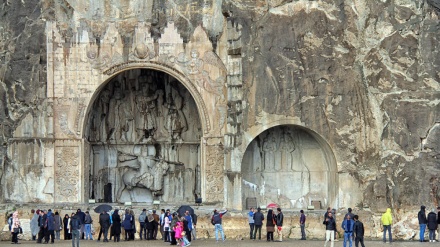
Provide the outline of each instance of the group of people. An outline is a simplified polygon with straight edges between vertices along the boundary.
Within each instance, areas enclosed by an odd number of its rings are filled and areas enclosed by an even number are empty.
[[[355,246],[358,247],[360,242],[362,247],[365,247],[364,242],[364,228],[363,223],[359,220],[359,216],[352,213],[352,209],[348,207],[348,212],[345,216],[341,226],[344,232],[344,239],[343,246],[346,247],[347,243],[349,243],[349,246],[352,247],[352,240],[355,239]],[[323,224],[326,225],[326,234],[324,247],[326,247],[327,243],[331,240],[331,247],[333,247],[337,232],[336,221],[335,216],[334,218],[335,210],[328,208],[326,213],[324,215],[324,219]]]
[[[33,215],[30,224],[32,239],[39,243],[52,243],[56,240],[60,240],[60,233],[64,229],[64,240],[72,240],[73,247],[75,243],[79,247],[79,239],[93,240],[93,219],[87,210],[84,214],[80,209],[70,215],[66,214],[63,220],[57,211],[39,209],[30,211]],[[160,231],[163,241],[168,242],[172,245],[189,246],[192,240],[196,238],[197,215],[188,211],[180,215],[176,212],[172,213],[169,209],[162,209],[159,216],[156,211],[143,209],[138,218],[140,227],[139,236],[141,240],[156,240]],[[119,210],[117,209],[111,213],[107,211],[102,211],[99,216],[100,229],[97,240],[98,242],[103,235],[103,241],[107,242],[113,238],[115,242],[119,242],[123,228],[125,233],[125,241],[134,240],[136,231],[135,216],[133,210],[126,209],[124,214],[120,215]],[[269,209],[265,218],[260,208],[250,208],[248,215],[250,230],[250,239],[256,240],[258,232],[258,239],[261,240],[261,231],[264,221],[266,221],[267,241],[274,241],[274,232],[277,231],[278,235],[277,241],[282,241],[282,229],[284,216],[280,208],[274,209]],[[359,243],[364,247],[364,227],[358,216],[352,213],[352,209],[348,207],[348,212],[345,216],[341,226],[344,233],[344,247],[348,244],[352,247],[352,240],[355,239],[355,246],[358,247]],[[425,229],[429,228],[429,242],[435,242],[435,234],[440,222],[440,207],[437,208],[437,215],[434,209],[426,216],[426,206],[422,206],[418,216],[420,228],[420,241],[424,243]],[[338,234],[334,209],[328,208],[325,214],[323,223],[326,228],[325,247],[330,240],[333,247],[337,232]],[[217,243],[220,236],[222,241],[226,241],[222,225],[222,219],[227,210],[223,211],[214,210],[211,220],[215,230],[215,236]],[[12,237],[12,243],[18,244],[18,234],[23,233],[17,211],[9,216],[8,222]],[[381,217],[381,222],[383,226],[383,242],[386,242],[386,235],[388,232],[390,244],[392,240],[391,226],[393,221],[390,207]],[[305,227],[306,217],[303,210],[300,210],[299,224],[301,229],[301,240],[306,240]]]
[[[277,208],[275,213],[273,209],[269,209],[265,218],[262,212],[260,207],[256,208],[258,209],[250,208],[248,215],[249,219],[250,233],[250,239],[255,240],[258,232],[258,239],[261,240],[261,230],[264,220],[266,220],[267,241],[274,241],[274,237],[273,235],[276,229],[278,236],[278,242],[282,242],[282,229],[284,217],[281,208]]]
[[[429,231],[429,242],[436,242],[436,236],[435,234],[437,230],[440,223],[440,207],[437,207],[437,214],[434,207],[428,215],[426,215],[426,207],[422,205],[420,210],[418,214],[418,219],[420,230],[419,241],[424,243],[425,239],[425,231],[427,227]],[[440,239],[440,233],[439,235],[439,241]]]

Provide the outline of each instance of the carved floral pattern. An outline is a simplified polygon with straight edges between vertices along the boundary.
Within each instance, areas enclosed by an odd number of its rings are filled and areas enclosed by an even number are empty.
[[[78,202],[79,186],[80,177],[79,164],[79,147],[57,147],[56,158],[55,177],[56,185],[56,190],[57,202]]]
[[[223,165],[224,161],[224,155],[222,146],[207,146],[206,149],[206,201],[210,202],[214,202],[223,201],[224,197]]]

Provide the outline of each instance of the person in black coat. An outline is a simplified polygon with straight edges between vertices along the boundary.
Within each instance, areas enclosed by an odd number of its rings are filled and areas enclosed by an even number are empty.
[[[103,243],[104,242],[108,242],[108,230],[110,226],[110,217],[108,213],[104,211],[99,217],[99,223],[101,227],[104,237]]]
[[[267,241],[274,241],[273,236],[273,234],[275,230],[276,219],[276,215],[274,214],[272,209],[269,209],[267,215],[266,227],[267,235]]]
[[[256,236],[257,230],[259,233],[259,238],[257,239],[261,240],[261,230],[263,223],[264,219],[264,215],[261,212],[261,208],[258,207],[257,210],[256,214],[255,212],[253,217],[254,219],[255,231],[253,235],[255,240]]]
[[[429,230],[429,238],[430,242],[435,242],[435,233],[438,227],[437,218],[437,216],[433,209],[428,215],[427,220],[427,226]]]
[[[68,226],[69,220],[69,215],[67,214],[66,213],[64,219],[63,217],[63,221],[64,229],[63,227],[64,233],[64,240],[70,240],[71,238],[70,227]]]
[[[355,246],[358,247],[360,241],[362,247],[365,247],[364,242],[364,227],[362,222],[360,220],[359,222],[359,217],[358,215],[354,215],[354,220],[355,222],[353,230],[354,235],[355,239]]]
[[[420,229],[419,240],[420,242],[424,242],[425,231],[426,227],[427,221],[425,210],[426,207],[422,205],[421,208],[421,209],[418,214],[418,218]]]
[[[336,228],[336,222],[333,216],[332,212],[328,212],[328,215],[325,219],[323,223],[324,224],[326,225],[326,240],[324,246],[325,247],[326,247],[328,241],[331,241],[331,247],[334,247],[334,240]]]
[[[112,228],[112,234],[114,237],[114,242],[118,242],[120,241],[121,229],[121,218],[119,214],[119,210],[117,208],[112,215],[112,220],[113,224],[111,230]]]

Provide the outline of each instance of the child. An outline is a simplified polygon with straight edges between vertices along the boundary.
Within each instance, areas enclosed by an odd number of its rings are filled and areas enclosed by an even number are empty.
[[[181,246],[186,247],[186,246],[190,246],[190,242],[188,240],[186,236],[186,232],[184,231],[182,231],[181,236]],[[185,227],[186,219],[185,217],[181,217],[180,219],[181,225],[184,230]]]

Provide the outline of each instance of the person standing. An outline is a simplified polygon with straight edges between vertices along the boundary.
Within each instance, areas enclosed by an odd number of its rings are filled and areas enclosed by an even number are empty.
[[[254,221],[255,231],[253,235],[254,239],[256,239],[256,236],[258,230],[259,236],[259,240],[261,240],[261,230],[263,223],[264,219],[264,215],[261,213],[261,209],[259,206],[257,209],[257,212],[255,212],[253,218],[254,216]]]
[[[75,240],[76,242],[76,247],[79,247],[80,237],[81,221],[77,214],[73,215],[70,219],[69,227],[72,235],[72,247],[75,247]]]
[[[282,242],[282,231],[283,221],[284,217],[282,212],[281,209],[282,208],[277,208],[276,223],[277,228],[277,232],[279,237],[278,241],[281,242]]]
[[[354,222],[351,218],[349,214],[347,214],[346,217],[342,223],[342,225],[341,226],[344,231],[344,239],[343,246],[346,247],[346,244],[348,240],[349,242],[349,247],[352,247],[353,231],[354,226]]]
[[[153,226],[154,224],[153,235],[153,240],[157,240],[157,236],[159,227],[160,217],[156,212],[156,210],[152,210],[153,214],[152,213],[155,222],[154,222]]]
[[[63,218],[64,232],[64,240],[70,240],[71,238],[70,227],[69,222],[70,218],[68,214],[65,214],[65,217]]]
[[[165,212],[167,213],[164,213],[163,222],[163,228],[164,236],[163,238],[164,242],[170,242],[170,222],[171,222],[168,216],[169,214],[169,212]]]
[[[12,230],[13,218],[13,214],[9,214],[8,223],[8,228],[10,232]]]
[[[355,225],[354,223],[353,233],[355,237],[355,247],[358,247],[359,242],[360,242],[362,247],[365,247],[364,242],[364,227],[362,222],[360,220],[359,222],[359,217],[360,216],[356,215],[354,217]]]
[[[11,231],[10,229],[12,236],[12,243],[17,244],[18,244],[18,235],[20,231],[20,227],[21,227],[20,221],[18,217],[18,212],[16,211],[12,214],[12,218]]]
[[[186,237],[189,242],[193,241],[192,240],[192,235],[191,233],[193,229],[193,220],[191,216],[189,211],[186,211],[185,214],[185,219],[187,223],[188,229],[185,229],[186,233]]]
[[[140,234],[139,232],[140,240],[144,239],[141,237],[143,236],[145,240],[147,240],[146,231],[146,219],[147,215],[146,214],[147,210],[145,209],[144,208],[138,218],[140,225]]]
[[[41,210],[40,213],[39,219],[39,223],[38,225],[40,228],[40,232],[39,230],[38,236],[37,243],[42,243],[44,236],[45,238],[46,232],[46,223],[47,215],[45,210]]]
[[[123,220],[122,225],[125,231],[125,241],[129,241],[130,239],[130,235],[132,228],[132,215],[130,214],[128,209],[125,210],[125,215]]]
[[[175,232],[174,230],[176,225],[179,220],[179,217],[177,213],[175,212],[171,215],[170,230],[170,241],[171,241],[170,245],[177,245],[177,241],[175,236]]]
[[[383,233],[383,242],[386,243],[386,232],[388,231],[389,238],[389,242],[392,243],[392,234],[391,230],[392,220],[391,209],[389,208],[387,208],[385,213],[383,214],[381,218],[381,222],[384,228]]]
[[[273,237],[274,229],[275,231],[276,220],[276,216],[271,208],[270,210],[269,208],[267,215],[266,220],[267,218],[266,225],[267,237],[267,241],[274,241]]]
[[[85,236],[85,240],[89,240],[87,239],[93,240],[93,237],[91,233],[91,225],[93,221],[89,213],[89,211],[86,211],[85,214],[84,226]]]
[[[301,231],[301,239],[299,240],[306,240],[305,226],[306,218],[305,213],[304,215],[304,210],[300,210],[301,215],[300,216],[300,220],[299,220]]]
[[[336,226],[336,222],[333,216],[332,212],[328,212],[327,217],[324,221],[323,223],[326,225],[326,238],[324,246],[325,247],[327,246],[327,242],[330,241],[331,241],[331,247],[334,247],[334,241]]]
[[[254,228],[255,227],[254,220],[254,208],[250,208],[250,211],[248,213],[248,219],[250,230],[250,239],[255,239],[255,236],[253,236]]]
[[[35,211],[36,210],[32,209],[31,212],[33,216],[30,222],[30,228],[32,236],[32,240],[35,241],[36,239],[36,237],[39,231],[38,222],[39,214],[39,210]]]
[[[419,240],[420,242],[424,242],[424,239],[426,227],[427,221],[425,209],[426,207],[422,205],[421,208],[421,209],[418,213],[418,220],[420,228]]]
[[[103,243],[104,242],[109,242],[108,237],[108,230],[110,226],[110,218],[109,214],[105,211],[104,210],[103,214],[100,214],[99,219],[99,223],[101,227],[104,237]]]
[[[81,222],[81,230],[80,228],[81,239],[84,239],[84,231],[85,227],[84,223],[85,219],[85,213],[80,210],[82,209],[77,209],[77,214],[76,214],[80,220]]]
[[[161,209],[161,213],[159,219],[159,228],[161,229],[159,229],[161,233],[162,239],[163,240],[165,241],[164,226],[164,225],[165,209]]]
[[[429,241],[431,242],[435,242],[435,233],[438,227],[437,220],[437,216],[434,210],[434,209],[428,214],[427,221],[427,226],[429,230]]]
[[[145,225],[147,233],[147,236],[146,240],[153,240],[154,226],[155,223],[154,218],[151,212],[152,211],[149,211],[146,220]]]
[[[111,228],[112,234],[114,238],[114,242],[118,242],[120,241],[121,229],[121,218],[119,214],[119,210],[117,209],[116,208],[111,217],[112,221],[112,226]]]
[[[48,243],[50,238],[51,243],[54,243],[55,233],[55,222],[53,214],[51,209],[49,209],[47,214],[46,227],[45,243]]]
[[[227,213],[228,210],[226,209],[225,211],[221,212],[215,209],[214,212],[213,217],[212,215],[211,222],[214,224],[215,228],[215,235],[217,243],[218,241],[218,235],[220,232],[222,239],[223,243],[225,241],[225,237],[222,225],[222,219],[223,215]]]
[[[60,233],[62,229],[62,224],[61,217],[59,215],[58,211],[55,212],[54,221],[55,237],[56,240],[60,240]]]
[[[197,216],[194,212],[191,216],[192,216],[193,224],[193,230],[191,232],[193,241],[194,240],[196,240],[196,230],[197,220]]]

